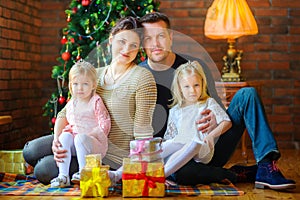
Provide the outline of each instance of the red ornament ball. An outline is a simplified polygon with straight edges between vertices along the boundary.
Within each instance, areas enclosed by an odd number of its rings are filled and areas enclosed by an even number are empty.
[[[75,14],[77,13],[78,9],[79,8],[75,7],[72,9],[72,13]]]
[[[64,96],[60,96],[58,100],[58,103],[61,105],[65,103],[66,99]]]
[[[71,56],[71,54],[69,52],[65,52],[61,54],[63,55],[61,56],[64,61],[66,61],[70,60]]]
[[[88,6],[90,4],[90,0],[82,0],[82,4],[81,2],[82,6]]]
[[[56,117],[54,117],[51,119],[51,123],[54,124],[55,124],[56,120]]]
[[[60,44],[65,44],[67,41],[67,39],[64,35],[63,37],[60,42],[62,43]]]
[[[145,61],[145,57],[143,56],[140,57],[140,58],[142,62]]]
[[[79,54],[76,58],[76,61],[80,60],[81,58]]]

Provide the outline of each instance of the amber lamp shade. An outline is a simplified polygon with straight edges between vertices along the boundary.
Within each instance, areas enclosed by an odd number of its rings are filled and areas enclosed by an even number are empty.
[[[228,47],[227,54],[223,57],[224,65],[222,69],[222,81],[230,82],[231,81],[243,81],[244,79],[241,72],[241,60],[243,52],[242,50],[237,50],[234,45],[236,39],[242,36],[250,35],[254,35],[258,33],[258,28],[254,17],[246,1],[247,0],[215,0],[212,4],[207,13],[204,28],[204,33],[206,37],[213,39],[227,39],[228,43]]]

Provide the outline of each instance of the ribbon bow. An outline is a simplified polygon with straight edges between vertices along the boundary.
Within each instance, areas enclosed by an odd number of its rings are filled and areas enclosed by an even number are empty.
[[[137,155],[143,152],[144,150],[144,146],[146,141],[151,139],[144,139],[142,140],[137,140],[136,143],[136,147],[135,149],[131,149],[130,151],[130,155],[128,156]]]
[[[107,175],[104,178],[100,172],[100,168],[98,167],[94,168],[92,168],[92,177],[87,181],[81,181],[80,186],[82,193],[82,194],[86,194],[90,187],[91,189],[92,187],[92,193],[93,197],[97,197],[98,196],[103,197],[107,195],[108,189],[108,188],[111,184],[111,182]]]

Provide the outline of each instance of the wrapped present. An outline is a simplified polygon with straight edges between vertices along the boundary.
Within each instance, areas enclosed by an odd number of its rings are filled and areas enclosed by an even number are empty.
[[[122,193],[123,197],[163,197],[165,194],[165,186],[164,165],[162,159],[155,162],[143,162],[145,161],[135,162],[132,161],[128,158],[124,158],[123,162],[122,185]]]
[[[80,178],[81,176],[80,182],[81,196],[84,197],[103,197],[108,196],[108,187],[109,187],[111,183],[110,179],[108,175],[109,166],[106,165],[102,166],[101,163],[101,154],[90,154],[85,156],[86,164],[84,168],[81,171]]]
[[[23,157],[23,153],[22,150],[0,150],[0,172],[12,173],[19,174],[25,174],[26,172],[25,161]]]
[[[81,197],[104,197],[108,196],[108,189],[111,184],[111,182],[108,174],[109,166],[105,165],[105,166],[89,168],[83,168],[81,172],[80,188],[81,190]]]
[[[161,145],[162,139],[157,137],[158,138],[153,138],[138,140],[134,140],[130,141],[130,153],[129,158],[130,156],[131,161],[143,161],[150,162],[161,159],[162,146]]]
[[[101,154],[89,154],[85,156],[86,163],[85,167],[87,168],[100,167],[102,163],[101,156]]]

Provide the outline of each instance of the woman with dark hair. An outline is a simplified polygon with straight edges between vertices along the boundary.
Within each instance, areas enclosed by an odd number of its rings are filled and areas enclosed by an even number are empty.
[[[109,38],[109,44],[111,51],[112,62],[108,65],[97,69],[98,81],[96,91],[101,97],[111,117],[111,129],[108,138],[108,149],[106,155],[103,159],[103,163],[109,165],[113,169],[119,168],[122,164],[123,158],[129,156],[129,141],[137,139],[149,138],[153,136],[152,119],[153,112],[156,102],[156,95],[157,93],[155,81],[150,71],[137,65],[134,61],[139,51],[141,41],[140,36],[140,24],[134,17],[126,17],[119,20],[112,29]],[[23,154],[26,161],[34,167],[34,173],[38,180],[45,184],[49,184],[50,180],[58,176],[58,169],[55,162],[62,162],[62,158],[66,157],[66,150],[62,148],[59,142],[53,140],[53,135],[41,137],[29,142],[24,146]],[[54,133],[59,135],[67,124],[65,108],[58,114],[54,129]],[[70,176],[79,170],[74,157],[70,167]]]

